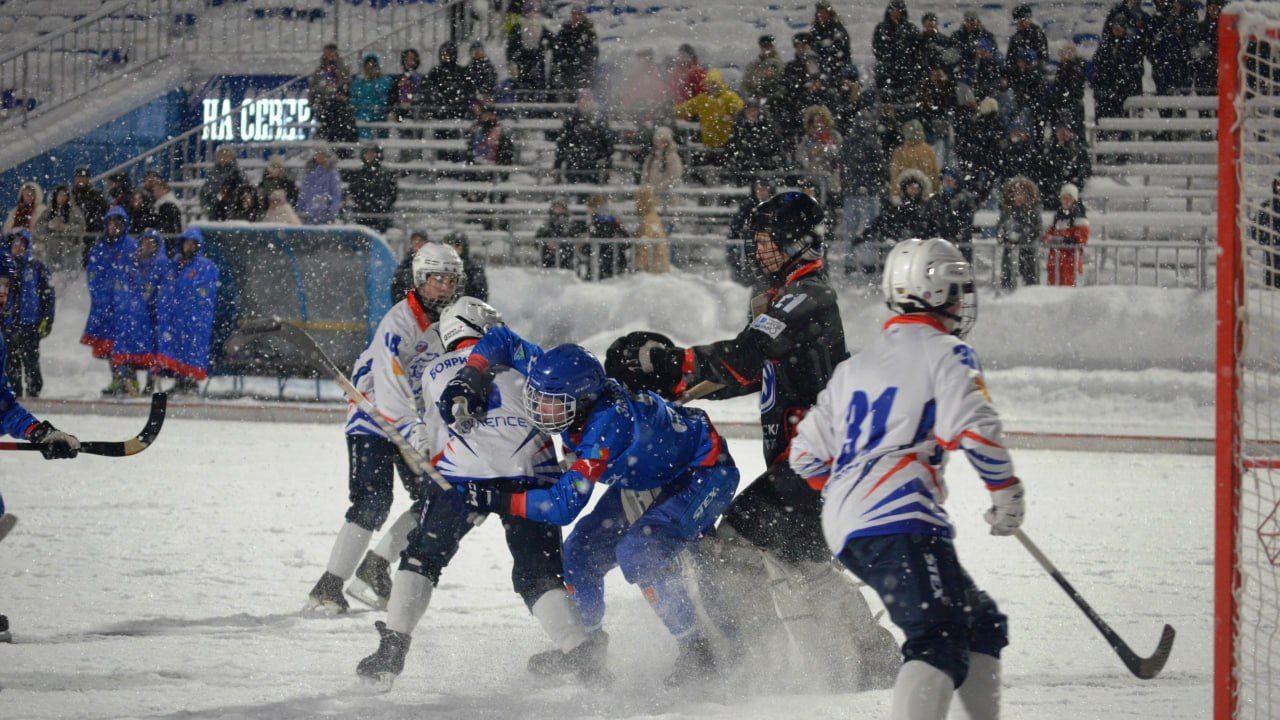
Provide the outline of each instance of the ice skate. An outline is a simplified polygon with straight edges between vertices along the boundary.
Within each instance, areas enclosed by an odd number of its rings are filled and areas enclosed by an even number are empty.
[[[343,596],[343,588],[344,582],[341,578],[326,571],[309,594],[307,605],[303,609],[304,614],[321,615],[334,615],[346,613],[349,609],[349,604]]]
[[[380,635],[380,643],[378,649],[371,655],[360,661],[357,667],[357,673],[365,683],[373,686],[383,693],[391,689],[397,676],[403,671],[405,658],[412,639],[410,635],[388,629],[385,622],[379,621],[374,624]]]
[[[585,684],[593,686],[607,685],[612,682],[613,676],[607,668],[608,634],[601,629],[589,635],[587,641],[567,652],[555,649],[537,653],[529,658],[527,667],[529,672],[536,675],[545,676],[573,675]]]
[[[9,627],[9,623],[7,617],[4,615],[0,615],[0,643],[7,643],[12,642],[12,636]]]
[[[386,610],[391,593],[392,583],[389,571],[390,562],[369,550],[356,571],[353,579],[346,589],[347,594],[375,610],[381,611]]]
[[[680,652],[671,671],[663,681],[668,688],[679,688],[692,683],[707,680],[718,674],[718,668],[711,642],[700,635],[695,634],[680,640]]]

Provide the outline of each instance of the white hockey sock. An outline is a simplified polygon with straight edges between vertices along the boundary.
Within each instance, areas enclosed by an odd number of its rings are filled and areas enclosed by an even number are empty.
[[[1001,690],[1001,663],[999,659],[990,655],[978,653],[971,653],[968,673],[964,682],[957,690],[962,706],[972,720],[998,720]]]
[[[327,566],[327,571],[346,581],[352,577],[370,542],[373,533],[353,523],[345,523],[341,529],[335,542]]]
[[[913,660],[904,664],[900,670],[894,687],[893,704],[889,720],[942,720],[946,717],[954,690],[954,683],[948,675],[939,669],[923,661]]]
[[[434,586],[425,576],[415,572],[402,570],[397,572],[393,578],[392,591],[388,604],[387,627],[397,632],[411,635],[428,608]]]
[[[406,547],[409,534],[416,525],[418,514],[412,508],[402,513],[386,531],[372,552],[392,564],[399,559],[401,551]]]
[[[575,605],[565,589],[553,589],[539,597],[531,608],[531,612],[556,647],[563,652],[568,652],[587,640],[588,636]]]

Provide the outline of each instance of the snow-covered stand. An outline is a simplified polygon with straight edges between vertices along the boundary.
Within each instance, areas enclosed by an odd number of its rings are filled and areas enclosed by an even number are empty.
[[[290,227],[240,223],[201,223],[206,254],[221,270],[212,346],[211,368],[214,374],[307,377],[315,376],[315,369],[285,344],[254,345],[251,352],[231,357],[224,355],[223,342],[246,318],[276,316],[305,328],[340,366],[348,368],[370,340],[379,320],[391,306],[388,290],[397,260],[383,237],[362,226]]]

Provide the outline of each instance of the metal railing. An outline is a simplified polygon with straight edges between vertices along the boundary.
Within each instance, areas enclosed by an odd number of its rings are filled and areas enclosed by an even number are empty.
[[[172,181],[200,178],[199,169],[205,164],[212,163],[214,152],[222,142],[211,138],[220,136],[215,129],[227,123],[239,123],[245,108],[257,102],[305,95],[309,74],[302,74],[252,98],[246,98],[242,105],[107,170],[91,179],[96,183],[113,174],[124,173],[136,181],[145,171],[154,170]],[[360,58],[368,52],[397,53],[404,47],[415,45],[434,48],[446,40],[460,41],[470,37],[475,27],[468,9],[469,0],[444,0],[438,4],[421,11],[416,21],[389,32],[346,53],[343,57],[349,68],[358,68]],[[186,194],[187,189],[177,182],[175,192]]]
[[[1049,244],[1036,244],[1029,246],[1035,277],[1041,284],[1049,280],[1050,253],[1056,251],[1062,255],[1073,255],[1075,286],[1125,285],[1146,287],[1207,289],[1212,286],[1211,276],[1216,256],[1216,244],[1210,240],[1192,241],[1150,240],[1107,240],[1083,245]],[[1024,284],[1018,267],[1020,246],[1007,247],[992,239],[975,239],[973,245],[975,271],[980,283],[1002,288],[1007,273],[1016,287]]]
[[[43,35],[0,55],[0,125],[27,124],[32,118],[64,106],[99,88],[106,79],[127,72],[134,73],[167,56],[175,40],[167,23],[158,20],[174,17],[174,5],[184,0],[119,0],[102,5],[100,9],[49,34]]]

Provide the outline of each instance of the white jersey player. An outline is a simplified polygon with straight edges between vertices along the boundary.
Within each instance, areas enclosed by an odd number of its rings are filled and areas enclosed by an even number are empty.
[[[365,553],[374,532],[384,525],[393,502],[394,472],[398,472],[416,505],[419,500],[420,482],[405,465],[396,447],[370,417],[350,402],[345,432],[348,446],[350,504],[324,573],[309,595],[307,610],[328,613],[344,613],[349,607],[342,592],[345,583],[355,577],[348,592],[379,610],[385,606],[390,593],[389,562],[397,557],[414,525],[417,509],[404,512],[373,551]],[[456,297],[464,276],[462,260],[450,246],[429,243],[418,250],[413,259],[414,288],[388,311],[379,324],[370,343],[356,360],[352,381],[413,446],[429,458],[433,450],[432,433],[422,421],[423,411],[434,402],[423,399],[421,379],[425,367],[445,352],[435,325],[440,311]]]
[[[495,373],[483,414],[476,416],[476,426],[464,436],[453,432],[434,409],[428,414],[434,444],[440,449],[431,461],[455,488],[482,487],[512,492],[554,485],[561,475],[552,438],[531,424],[523,407],[524,376],[508,368]],[[402,670],[413,631],[426,610],[441,573],[457,551],[461,540],[483,517],[468,505],[466,493],[443,490],[433,483],[422,490],[428,497],[400,560],[388,607],[387,621],[376,623],[380,636],[379,650],[358,663],[359,676],[387,687]],[[557,647],[553,654],[564,657],[583,680],[603,680],[603,645],[590,639],[563,582],[560,527],[517,517],[503,517],[503,526],[513,562],[512,580],[514,589]],[[426,365],[422,379],[425,396],[435,398],[466,364],[473,347],[489,327],[502,323],[497,311],[478,299],[464,296],[442,311],[438,329],[447,352]]]
[[[822,524],[826,541],[843,564],[881,596],[891,618],[905,634],[902,665],[895,685],[892,719],[942,720],[956,690],[971,718],[999,717],[1000,650],[1008,643],[1007,620],[990,597],[978,589],[959,562],[953,545],[954,529],[943,507],[947,492],[944,476],[946,450],[964,451],[991,494],[993,506],[985,515],[995,535],[1009,535],[1023,523],[1024,494],[1004,444],[1000,421],[989,399],[975,351],[962,339],[978,315],[970,265],[951,243],[940,238],[899,242],[886,260],[883,288],[889,307],[899,314],[886,323],[882,335],[865,350],[841,363],[798,430],[789,462],[802,477],[825,483]]]

